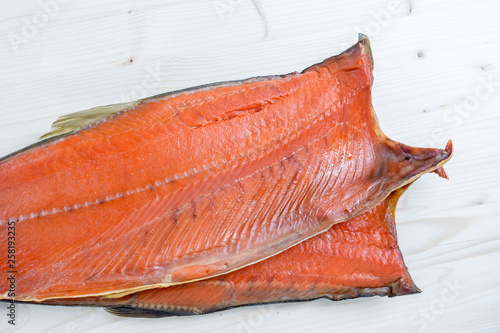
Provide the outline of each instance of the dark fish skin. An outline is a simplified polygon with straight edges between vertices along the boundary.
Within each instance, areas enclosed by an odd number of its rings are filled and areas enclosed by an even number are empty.
[[[371,104],[372,60],[368,39],[363,36],[355,46],[302,72],[192,89],[178,93],[162,95],[135,102],[94,109],[60,118],[45,141],[3,159],[0,163],[0,240],[7,243],[8,228],[14,223],[18,234],[16,263],[17,281],[15,298],[8,295],[9,281],[0,279],[0,299],[40,302],[46,300],[109,295],[118,296],[215,277],[259,262],[273,256],[375,207],[393,191],[415,180],[424,173],[439,169],[452,155],[451,143],[444,149],[410,147],[387,138],[380,129]],[[9,272],[8,261],[0,261],[0,271]]]

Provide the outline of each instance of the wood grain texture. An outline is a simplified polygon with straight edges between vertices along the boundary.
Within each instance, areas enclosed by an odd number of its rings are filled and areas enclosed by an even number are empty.
[[[397,211],[400,245],[411,274],[423,293],[394,299],[373,298],[336,302],[324,300],[241,308],[199,317],[164,318],[159,320],[125,319],[111,316],[99,308],[52,307],[17,304],[16,327],[7,324],[5,304],[0,305],[0,331],[5,332],[210,332],[281,332],[312,330],[323,332],[335,330],[401,332],[496,332],[500,326],[500,194],[499,155],[500,125],[500,6],[499,1],[445,0],[373,1],[197,0],[147,1],[63,1],[57,2],[4,0],[0,6],[0,155],[4,155],[33,142],[48,129],[57,116],[95,106],[121,102],[204,83],[300,70],[346,48],[355,42],[358,31],[370,35],[375,61],[374,105],[382,128],[388,136],[408,144],[444,147],[448,138],[454,139],[455,155],[446,167],[451,181],[445,181],[434,175],[426,175],[404,195]]]

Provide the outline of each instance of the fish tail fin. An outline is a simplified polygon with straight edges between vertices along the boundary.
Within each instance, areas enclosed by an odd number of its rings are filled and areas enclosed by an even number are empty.
[[[440,176],[447,179],[449,177],[441,166],[449,161],[453,153],[453,146],[450,140],[444,149],[432,148],[423,148],[410,146],[388,139],[388,150],[382,156],[384,163],[381,163],[381,167],[390,174],[394,175],[399,183],[395,184],[394,188],[398,188],[414,181],[424,174],[430,172],[435,172]]]

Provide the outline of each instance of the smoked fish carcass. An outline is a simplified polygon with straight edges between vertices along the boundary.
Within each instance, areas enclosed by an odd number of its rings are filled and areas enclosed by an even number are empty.
[[[371,296],[396,296],[412,294],[420,291],[415,285],[406,268],[398,245],[395,221],[395,213],[397,202],[409,185],[390,193],[386,199],[370,210],[345,222],[334,225],[329,230],[303,242],[277,255],[255,264],[227,274],[208,279],[170,287],[153,289],[130,294],[120,298],[104,297],[71,298],[48,300],[42,304],[63,305],[103,306],[111,313],[122,316],[146,317],[203,314],[244,305],[289,301],[300,301],[317,299],[322,297],[334,300]]]
[[[431,167],[437,169],[451,157],[451,144],[445,149],[416,149],[391,140],[381,132],[371,105],[372,59],[368,39],[362,36],[357,44],[345,52],[298,73],[211,85],[157,96],[135,102],[98,108],[62,117],[54,125],[54,130],[39,143],[3,158],[0,163],[0,225],[2,237],[7,237],[8,226],[16,226],[16,301],[28,301],[129,293],[204,279],[230,272],[272,256],[374,207],[390,193],[417,178]],[[0,295],[7,300],[8,281],[1,280]],[[1,271],[8,271],[7,262],[1,262]]]

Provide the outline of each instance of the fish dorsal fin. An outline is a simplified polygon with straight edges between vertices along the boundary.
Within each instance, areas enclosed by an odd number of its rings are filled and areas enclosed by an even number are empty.
[[[61,116],[53,123],[50,131],[39,138],[41,140],[73,133],[78,130],[97,123],[113,115],[133,108],[138,105],[141,101],[134,101],[132,102],[115,104],[97,107]]]

